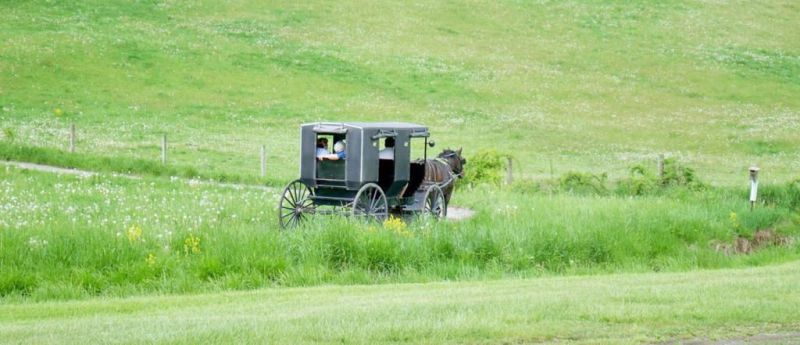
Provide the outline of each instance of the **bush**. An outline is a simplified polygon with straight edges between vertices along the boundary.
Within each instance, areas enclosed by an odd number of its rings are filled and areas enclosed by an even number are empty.
[[[480,150],[474,155],[468,158],[469,166],[466,167],[465,182],[471,185],[484,183],[498,185],[502,180],[502,175],[504,167],[504,159],[509,155],[502,154],[494,150]]]
[[[629,170],[629,178],[620,180],[617,185],[617,193],[624,195],[636,195],[636,196],[649,194],[658,189],[660,183],[657,177],[642,165],[634,165]]]
[[[666,186],[684,186],[692,188],[700,188],[704,186],[697,178],[693,169],[682,164],[674,158],[667,158],[664,162],[664,174],[660,181],[660,184]]]
[[[598,175],[589,173],[569,172],[559,179],[559,190],[563,192],[582,194],[597,194],[601,195],[607,193],[606,181],[607,183],[607,174],[605,173]]]
[[[683,187],[692,190],[698,190],[706,187],[697,177],[693,169],[682,164],[674,158],[669,158],[664,161],[664,172],[662,177],[657,176],[655,171],[647,168],[645,164],[638,164],[631,167],[627,178],[619,180],[617,184],[617,194],[624,195],[647,195],[659,192],[666,187]]]

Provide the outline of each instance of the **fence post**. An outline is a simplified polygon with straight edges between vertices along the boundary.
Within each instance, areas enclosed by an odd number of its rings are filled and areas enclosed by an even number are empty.
[[[509,155],[509,157],[507,157],[507,168],[506,183],[510,185],[513,181],[513,166],[512,159]]]
[[[69,150],[70,154],[75,152],[76,132],[75,125],[73,122],[71,125],[70,123],[69,142]]]
[[[161,156],[162,160],[162,164],[166,165],[167,163],[167,135],[168,134],[164,133],[162,139],[162,154]]]
[[[664,177],[664,156],[663,154],[659,154],[657,160],[657,171],[658,177],[660,181],[663,181]]]
[[[753,166],[749,169],[750,184],[751,188],[749,200],[750,202],[750,210],[753,211],[755,203],[757,199],[758,180],[757,179],[760,168]]]
[[[265,177],[266,175],[266,147],[265,145],[261,145],[260,152],[260,165],[261,177]]]

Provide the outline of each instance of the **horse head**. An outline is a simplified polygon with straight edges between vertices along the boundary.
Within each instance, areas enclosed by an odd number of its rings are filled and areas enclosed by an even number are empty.
[[[447,162],[451,170],[457,177],[462,178],[464,175],[464,166],[468,161],[461,155],[462,147],[457,150],[446,149],[442,152],[437,157]]]

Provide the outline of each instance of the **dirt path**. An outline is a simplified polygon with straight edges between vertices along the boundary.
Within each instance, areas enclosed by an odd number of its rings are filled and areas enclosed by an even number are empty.
[[[52,173],[74,175],[84,177],[89,177],[101,174],[97,172],[77,169],[59,167],[32,163],[12,161],[0,161],[0,164],[27,170],[31,170]],[[240,189],[245,189],[276,190],[276,188],[263,186],[243,184],[222,183],[209,181],[171,177],[171,181],[176,181],[192,185],[209,185],[227,188]],[[475,213],[472,209],[450,206],[447,212],[447,219],[455,221],[461,221],[471,218]],[[110,176],[132,179],[142,179],[139,176],[127,174],[109,173]]]
[[[52,166],[38,164],[32,163],[9,161],[0,161],[0,165],[1,164],[8,166],[13,166],[21,169],[30,170],[40,171],[61,174],[68,174],[81,176],[86,177],[97,175],[97,173],[93,172],[75,169],[71,169]]]
[[[447,219],[457,221],[465,220],[471,218],[476,212],[468,208],[449,206],[447,210]]]
[[[87,177],[102,175],[98,172],[70,168],[66,168],[32,163],[11,161],[0,161],[0,164],[15,167],[22,169],[29,170],[60,174],[66,174]],[[170,177],[170,181],[185,183],[192,186],[199,185],[209,185],[227,188],[240,189],[248,189],[273,190],[276,188],[256,185],[244,184],[224,183],[209,181],[205,181],[194,179],[189,179],[177,177]],[[142,178],[136,175],[115,173],[108,173],[109,176],[140,180]]]

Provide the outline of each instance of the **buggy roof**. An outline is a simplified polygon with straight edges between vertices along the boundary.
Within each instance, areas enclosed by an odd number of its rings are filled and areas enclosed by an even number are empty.
[[[345,132],[347,128],[369,129],[376,130],[407,130],[412,133],[417,134],[412,136],[428,136],[428,131],[427,127],[415,123],[397,122],[317,122],[315,123],[309,123],[301,125],[304,127],[309,126],[313,126],[316,132],[341,133]]]

